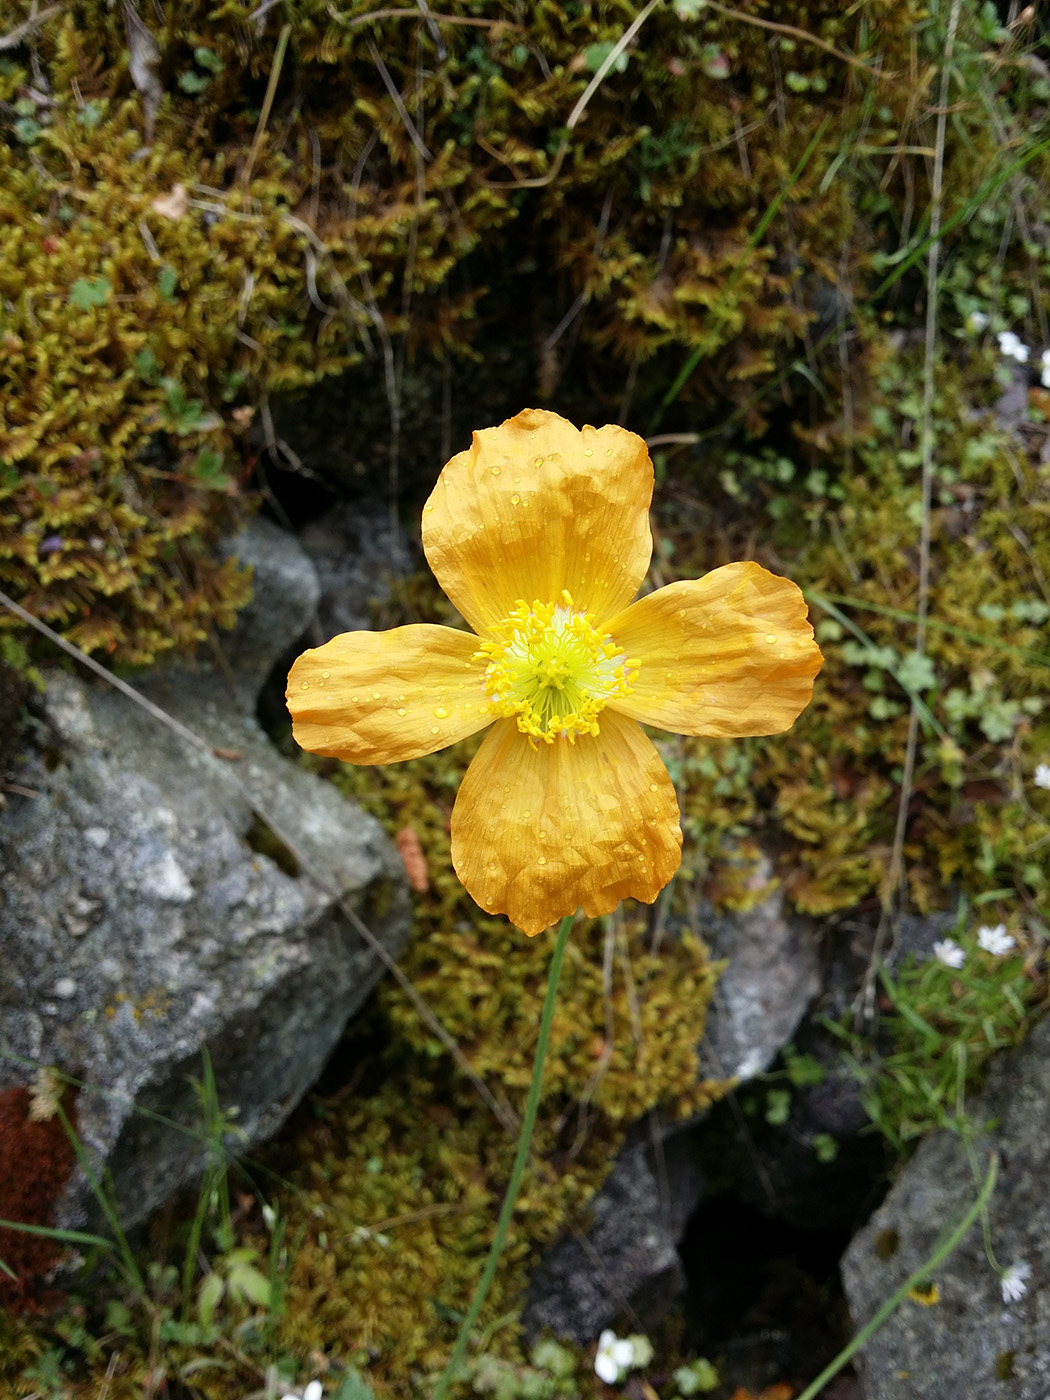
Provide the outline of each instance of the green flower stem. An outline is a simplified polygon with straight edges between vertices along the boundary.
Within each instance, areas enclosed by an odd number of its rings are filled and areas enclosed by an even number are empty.
[[[551,1032],[557,989],[569,935],[575,915],[569,915],[561,920],[550,966],[535,1055],[533,1073],[521,1127],[515,1159],[496,1230],[485,1266],[470,1307],[463,1321],[451,1356],[432,1396],[432,1400],[443,1400],[461,1362],[472,1332],[492,1284],[502,1252],[528,1158],[538,1108],[544,1065]]]
[[[841,1370],[852,1357],[888,1319],[904,1300],[912,1289],[927,1281],[931,1273],[947,1258],[966,1235],[976,1219],[985,1212],[997,1179],[998,1157],[992,1154],[987,1173],[976,1200],[955,1228],[920,1266],[908,1277],[848,1344],[807,1388],[798,1396],[796,1400],[814,1400],[827,1383]]]

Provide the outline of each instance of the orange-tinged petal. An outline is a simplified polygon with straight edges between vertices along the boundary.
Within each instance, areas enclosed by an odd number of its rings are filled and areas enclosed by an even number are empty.
[[[573,744],[561,736],[552,743],[530,743],[511,718],[497,721],[469,767],[458,794],[451,822],[452,862],[461,881],[484,911],[505,913],[513,923],[532,936],[579,907],[592,916],[609,913],[624,896],[652,902],[679,866],[682,836],[674,786],[654,746],[635,723],[607,710],[601,716],[599,736],[583,735]]]
[[[358,631],[341,634],[320,647],[301,654],[289,674],[286,696],[296,742],[308,751],[359,764],[383,764],[426,755],[470,735],[492,721],[482,686],[484,664],[472,660],[479,642],[473,634],[430,624],[419,624],[381,632]]]
[[[641,599],[604,625],[617,645],[640,664],[630,695],[609,701],[618,712],[643,722],[684,734],[734,737],[775,734],[789,728],[811,699],[814,679],[823,661],[808,620],[805,599],[797,586],[750,561],[719,567],[701,579],[672,584]]]
[[[654,473],[643,439],[617,426],[577,429],[554,412],[527,409],[498,427],[475,432],[471,447],[447,463],[422,514],[422,540],[427,559],[443,589],[468,623],[480,633],[507,617],[517,602],[555,604],[567,589],[578,611],[594,614],[598,621],[624,608],[636,592],[648,568],[652,546],[648,518]]]

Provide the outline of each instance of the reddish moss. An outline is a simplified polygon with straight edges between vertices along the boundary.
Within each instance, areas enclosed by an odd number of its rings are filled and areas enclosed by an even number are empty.
[[[54,1206],[67,1184],[74,1160],[73,1148],[57,1114],[39,1122],[30,1116],[32,1098],[30,1090],[21,1087],[0,1091],[0,1219],[45,1226],[53,1224]],[[0,1228],[0,1257],[16,1277],[0,1273],[0,1305],[11,1311],[34,1310],[44,1302],[40,1286],[43,1277],[61,1256],[62,1246],[40,1235]],[[72,1116],[72,1102],[66,1103],[67,1112]]]

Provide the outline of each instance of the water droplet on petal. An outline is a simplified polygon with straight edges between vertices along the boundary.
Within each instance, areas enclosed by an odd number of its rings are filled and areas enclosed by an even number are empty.
[[[331,674],[329,670],[324,670],[322,673],[322,678],[327,679],[329,678]]]
[[[486,904],[491,905],[494,903],[494,896],[490,895],[486,897]]]
[[[520,497],[516,492],[511,499],[512,503],[516,505],[520,503]]]
[[[447,718],[449,712],[444,707],[440,706],[435,708],[433,712],[435,716],[440,719]]]
[[[538,859],[538,865],[544,865],[548,862],[545,856],[540,856]]]
[[[766,642],[771,645],[775,643],[777,639],[776,634],[766,634]]]
[[[649,786],[650,791],[654,792],[658,791],[658,785],[655,783],[651,783]]]
[[[589,448],[585,449],[583,454],[585,457],[589,457],[593,455],[592,449]]]
[[[537,467],[541,467],[543,464],[543,460],[542,456],[535,457],[534,465]]]
[[[494,465],[491,469],[491,474],[497,477],[500,473],[500,470],[499,466]]]
[[[399,707],[397,711],[398,715],[403,717],[407,713],[405,707]]]
[[[431,726],[431,733],[436,736],[440,731],[439,726]]]
[[[309,683],[305,681],[301,685],[301,689],[305,690],[309,689]]]
[[[374,691],[372,697],[373,699],[378,700],[381,698],[381,693],[378,691]]]

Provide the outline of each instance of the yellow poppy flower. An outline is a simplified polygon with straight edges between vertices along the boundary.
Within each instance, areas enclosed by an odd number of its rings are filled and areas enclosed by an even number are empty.
[[[682,840],[674,785],[639,721],[689,735],[767,735],[787,730],[808,702],[821,660],[800,589],[752,562],[728,564],[697,580],[672,584],[631,603],[649,567],[652,545],[648,519],[654,474],[643,439],[617,426],[578,429],[550,411],[526,410],[498,427],[475,432],[471,447],[447,463],[422,513],[422,546],[438,582],[475,633],[429,624],[344,634],[300,656],[290,672],[287,696],[295,739],[304,749],[357,764],[381,764],[423,756],[492,726],[464,776],[451,819],[451,854],[458,877],[484,911],[502,913],[531,936],[581,907],[590,916],[608,913],[626,896],[651,903],[679,866]]]

